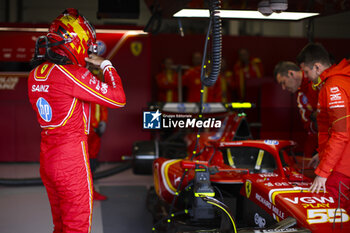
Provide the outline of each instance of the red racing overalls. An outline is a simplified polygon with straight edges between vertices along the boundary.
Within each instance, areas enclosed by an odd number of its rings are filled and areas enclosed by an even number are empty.
[[[42,129],[41,136],[40,167],[40,174],[47,191],[52,213],[54,226],[54,233],[68,233],[75,232],[88,233],[91,229],[93,193],[93,187],[89,165],[89,156],[87,152],[87,135],[89,131],[90,119],[90,101],[112,108],[124,107],[125,103],[125,95],[119,75],[109,61],[105,60],[101,66],[106,82],[101,82],[95,77],[86,68],[75,65],[59,65],[48,62],[43,63],[30,72],[28,80],[28,93],[30,102],[37,115],[38,121]]]
[[[319,139],[319,145],[318,149],[320,162],[315,172],[319,176],[327,178],[326,187],[327,191],[331,193],[334,197],[338,199],[338,194],[339,182],[341,181],[348,186],[350,186],[350,105],[349,101],[350,95],[350,63],[344,59],[338,65],[334,65],[323,72],[320,77],[319,84],[320,88],[318,102],[318,110],[317,120],[319,132],[318,141]],[[350,212],[350,202],[341,196],[341,205]],[[342,191],[350,198],[350,192],[342,187]]]

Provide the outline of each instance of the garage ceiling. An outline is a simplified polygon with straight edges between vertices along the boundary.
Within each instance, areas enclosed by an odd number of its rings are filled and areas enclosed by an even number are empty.
[[[303,1],[299,0],[288,0],[288,11],[299,12],[318,12],[322,16],[334,14],[350,10],[350,0],[307,0]],[[144,0],[146,4],[149,8],[151,12],[158,11],[162,12],[162,18],[171,18],[173,14],[181,9],[186,8],[207,8],[207,0],[165,0]],[[222,0],[222,9],[231,10],[257,10],[257,7],[260,0]]]

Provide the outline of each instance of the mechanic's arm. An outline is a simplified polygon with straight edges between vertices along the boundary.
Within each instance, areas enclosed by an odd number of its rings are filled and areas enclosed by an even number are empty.
[[[307,166],[316,169],[319,163],[319,155],[317,152],[311,159],[308,164]]]
[[[309,110],[306,104],[310,105],[309,104],[309,103],[304,104],[303,98],[307,97],[303,92],[299,92],[297,98],[297,106],[299,110],[300,116],[303,122],[304,129],[312,133],[317,133],[316,113],[316,111],[312,112]]]
[[[306,97],[304,93],[302,92],[298,92],[297,101],[297,107],[298,107],[301,118],[304,124],[304,127],[307,131],[309,128],[309,123],[310,125],[309,117],[307,115],[307,111],[306,106],[304,106],[303,98],[305,98]]]
[[[111,62],[95,55],[90,55],[90,58],[86,58],[87,62],[96,66],[100,66],[103,71],[105,82],[102,82],[97,78],[87,69],[82,67],[79,69],[69,72],[62,67],[61,66],[61,70],[66,73],[70,81],[72,81],[77,85],[73,85],[72,94],[79,99],[89,102],[97,103],[104,106],[111,108],[115,108],[124,107],[126,100],[121,80],[116,70],[112,65]]]
[[[317,118],[317,112],[316,110],[312,112],[309,117],[310,121],[310,131],[316,134],[318,131]]]
[[[108,114],[108,110],[107,107],[103,106],[100,106],[100,121],[98,125],[98,127],[95,131],[100,137],[105,133],[107,125]]]

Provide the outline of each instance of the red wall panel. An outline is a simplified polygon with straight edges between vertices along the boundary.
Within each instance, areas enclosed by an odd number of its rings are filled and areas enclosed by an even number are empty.
[[[150,132],[142,129],[142,112],[154,95],[154,77],[160,70],[161,61],[166,57],[172,57],[176,64],[191,65],[191,59],[192,53],[198,51],[202,52],[205,39],[204,35],[186,35],[182,37],[173,34],[145,36],[129,36],[121,42],[122,36],[104,33],[97,36],[106,43],[106,52],[104,56],[108,57],[116,67],[121,77],[125,88],[127,103],[124,109],[109,110],[109,119],[107,131],[102,140],[102,147],[100,157],[101,161],[118,161],[122,155],[127,155],[131,153],[133,142],[137,140],[145,140],[150,138]],[[259,90],[261,105],[258,112],[254,111],[249,117],[255,119],[259,113],[262,125],[260,138],[272,138],[293,139],[298,141],[302,147],[304,135],[295,103],[295,97],[286,91],[282,91],[272,78],[273,67],[279,60],[294,60],[299,51],[308,41],[302,38],[235,37],[223,36],[223,55],[226,59],[229,67],[232,67],[237,58],[237,52],[239,48],[245,47],[255,56],[260,57],[263,61],[266,77],[258,84],[251,84],[255,87],[250,89],[256,94]],[[40,129],[27,98],[26,78],[19,78],[15,90],[0,90],[0,126],[2,130],[0,137],[0,161],[38,161],[39,155]],[[24,57],[23,53],[30,54],[25,56],[25,62],[30,59],[35,38],[43,33],[24,32],[16,33],[11,36],[6,32],[0,32],[0,41],[1,61],[20,60]],[[349,54],[348,48],[348,41],[344,39],[324,39],[318,41],[322,42],[338,61]],[[4,54],[11,50],[3,50],[5,45],[12,47],[10,59],[6,60]],[[133,53],[131,48],[136,44],[141,45],[139,54]],[[18,44],[25,48],[25,52],[21,49],[17,51]],[[4,75],[0,73],[0,84]]]
[[[0,141],[0,161],[39,161],[40,146],[38,142],[40,142],[40,128],[38,123],[37,123],[35,114],[28,100],[27,91],[27,77],[19,74],[18,75],[0,75],[0,79],[4,83],[9,82],[8,80],[15,79],[17,82],[13,90],[6,89],[3,85],[0,90],[0,126],[1,130]]]
[[[100,160],[105,161],[113,161],[120,160],[121,155],[131,155],[132,145],[134,141],[141,140],[146,140],[150,139],[150,131],[144,131],[142,125],[142,110],[147,107],[147,103],[151,101],[151,77],[150,75],[151,59],[150,38],[147,36],[129,37],[114,56],[110,58],[122,79],[127,101],[126,106],[122,109],[109,109],[109,113],[106,134],[103,135],[102,142]],[[133,43],[141,44],[141,50],[140,54],[136,56],[132,53],[131,48]]]

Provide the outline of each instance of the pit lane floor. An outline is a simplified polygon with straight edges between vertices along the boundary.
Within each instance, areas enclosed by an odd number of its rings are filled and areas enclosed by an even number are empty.
[[[110,198],[105,201],[94,201],[94,209],[93,216],[92,233],[124,233],[135,232],[142,233],[151,232],[152,224],[152,218],[146,209],[145,202],[147,189],[153,184],[153,178],[150,176],[137,176],[132,173],[131,168],[118,174],[95,181],[95,189],[106,195]],[[53,227],[49,203],[44,186],[22,187],[8,187],[0,186],[0,233],[47,233],[53,231]],[[7,178],[39,177],[39,164],[33,163],[24,163],[14,164],[0,163],[0,178]],[[107,169],[117,164],[101,164],[97,171]]]

